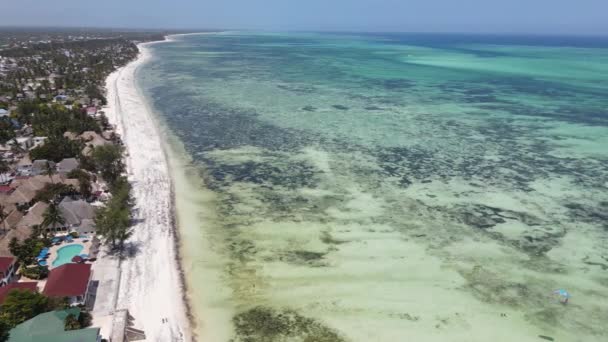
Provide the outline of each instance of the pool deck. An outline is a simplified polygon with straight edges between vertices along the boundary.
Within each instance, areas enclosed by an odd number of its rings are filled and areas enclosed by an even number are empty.
[[[92,244],[91,242],[91,238],[87,238],[88,242],[83,242],[84,239],[80,238],[76,238],[73,242],[69,243],[62,242],[62,243],[58,245],[54,245],[49,248],[49,256],[47,260],[47,263],[49,270],[53,270],[53,263],[57,257],[57,251],[61,248],[66,246],[75,244],[79,244],[83,246],[83,250],[78,254],[90,254],[90,248]]]

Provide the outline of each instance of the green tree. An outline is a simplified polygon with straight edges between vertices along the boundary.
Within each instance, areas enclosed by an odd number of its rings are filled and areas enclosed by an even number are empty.
[[[50,183],[52,184],[47,184],[41,189],[37,191],[33,201],[42,201],[48,203],[55,201],[58,197],[69,196],[74,196],[76,193],[76,189],[72,185],[68,185],[60,183]]]
[[[2,226],[4,231],[8,230],[6,228],[5,219],[7,218],[8,214],[5,210],[5,209],[4,205],[0,204],[0,223]]]
[[[11,329],[10,325],[0,316],[0,342],[4,342],[8,341],[10,329]]]
[[[65,220],[58,207],[55,202],[51,202],[46,210],[43,214],[43,220],[41,225],[44,229],[45,227],[43,235],[46,237],[46,231],[50,228],[56,228],[65,224]]]
[[[114,184],[124,171],[125,166],[122,160],[123,156],[123,149],[120,145],[104,145],[96,147],[93,151],[92,158],[96,169],[100,172],[102,176],[110,185]]]
[[[11,171],[11,169],[7,161],[3,159],[0,159],[0,172],[1,176],[0,178],[0,182],[5,183],[7,182],[6,173],[10,171]]]
[[[52,162],[47,161],[44,170],[44,174],[48,176],[53,184],[54,184],[53,176],[56,172],[55,169],[51,163]]]
[[[79,155],[82,148],[81,142],[76,141],[72,141],[62,136],[51,136],[44,144],[35,148],[30,151],[30,156],[31,160],[37,160],[44,159],[58,162],[65,158],[71,158]]]
[[[107,243],[111,244],[112,248],[116,249],[118,247],[122,248],[126,240],[132,235],[131,224],[131,216],[132,200],[130,194],[131,187],[125,177],[119,177],[112,188],[112,197],[104,208],[98,209],[95,220],[97,232],[103,236]]]
[[[32,279],[39,280],[44,279],[48,276],[49,272],[48,268],[43,266],[34,266],[32,267],[25,267],[21,268],[21,274],[26,277],[30,279]]]
[[[81,326],[79,321],[77,317],[73,314],[69,314],[65,319],[65,330],[67,331],[72,330],[76,330],[81,329]]]
[[[25,151],[21,145],[19,143],[16,138],[13,138],[12,142],[11,140],[11,152],[16,155],[19,155],[24,153]]]
[[[44,312],[48,309],[48,301],[47,297],[39,293],[25,290],[15,289],[9,292],[4,302],[2,309],[2,318],[9,326],[13,327]]]
[[[79,169],[75,169],[68,173],[67,177],[73,179],[78,179],[79,183],[79,192],[85,199],[90,197],[92,194],[92,188],[91,177],[89,173],[83,170]]]
[[[85,328],[91,326],[93,321],[93,317],[92,316],[89,312],[81,311],[80,315],[78,318],[81,328]]]
[[[6,118],[0,118],[0,144],[5,144],[12,139],[14,139],[16,135],[15,134],[14,128],[10,119]]]
[[[16,238],[12,238],[9,243],[9,249],[10,253],[16,257],[20,264],[25,265],[30,265],[35,263],[35,258],[36,256],[44,246],[43,242],[31,237],[26,239],[21,243]]]

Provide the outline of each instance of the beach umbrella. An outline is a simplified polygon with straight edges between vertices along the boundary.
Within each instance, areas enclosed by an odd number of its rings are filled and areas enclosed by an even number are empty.
[[[74,256],[71,260],[71,261],[76,263],[80,263],[84,261],[82,257],[78,256]]]
[[[46,260],[42,260],[37,263],[41,266],[47,266],[47,262]]]

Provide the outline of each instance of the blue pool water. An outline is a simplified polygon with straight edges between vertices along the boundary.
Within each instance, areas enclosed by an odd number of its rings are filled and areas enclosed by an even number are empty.
[[[57,267],[67,263],[70,263],[73,257],[79,255],[83,249],[83,245],[79,244],[73,244],[62,247],[58,250],[58,254],[56,258],[53,262],[53,267]]]

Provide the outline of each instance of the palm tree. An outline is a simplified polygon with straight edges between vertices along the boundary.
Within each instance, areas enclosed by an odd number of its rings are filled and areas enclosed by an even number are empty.
[[[56,228],[57,226],[61,226],[65,224],[65,220],[58,208],[55,202],[51,202],[46,210],[43,215],[43,220],[41,225],[43,229],[44,227],[43,234],[46,239],[46,232],[48,228]]]
[[[1,223],[3,228],[5,232],[6,231],[6,227],[5,220],[6,219],[8,215],[5,211],[5,206],[0,204],[0,225]]]
[[[7,182],[6,177],[6,173],[10,171],[11,170],[8,164],[4,159],[0,159],[0,173],[2,176],[1,182],[4,183],[6,183]]]
[[[44,173],[45,175],[49,176],[50,180],[54,185],[54,181],[52,177],[55,173],[55,169],[54,168],[49,161],[47,161],[45,166]]]
[[[19,155],[25,152],[25,151],[21,145],[19,143],[16,138],[13,138],[11,148],[11,152],[15,154],[15,155]]]

